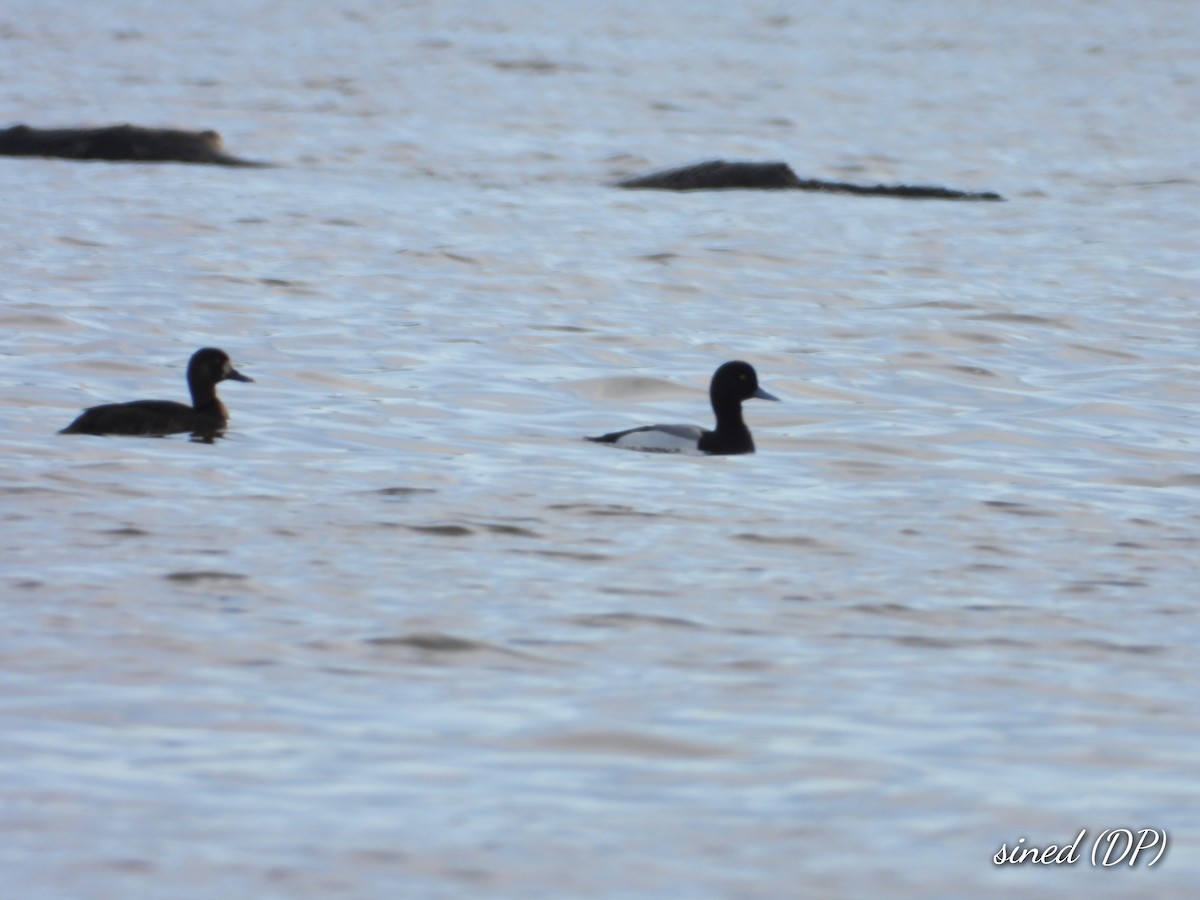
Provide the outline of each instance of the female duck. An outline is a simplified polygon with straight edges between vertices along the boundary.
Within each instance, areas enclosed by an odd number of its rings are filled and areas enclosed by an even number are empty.
[[[717,455],[745,454],[756,452],[752,437],[743,419],[741,405],[744,400],[755,398],[775,401],[779,399],[759,387],[756,372],[750,364],[740,361],[731,361],[720,366],[714,374],[710,386],[710,399],[716,418],[716,427],[712,431],[689,425],[651,425],[586,439],[631,449],[662,452],[677,452],[696,451]]]
[[[95,406],[85,410],[60,433],[69,434],[156,436],[187,432],[206,437],[213,437],[223,432],[228,422],[228,412],[216,393],[216,384],[225,380],[253,382],[234,368],[228,355],[218,348],[202,348],[192,355],[188,365],[187,378],[192,400],[192,406],[172,401],[158,400],[142,400],[125,403]]]

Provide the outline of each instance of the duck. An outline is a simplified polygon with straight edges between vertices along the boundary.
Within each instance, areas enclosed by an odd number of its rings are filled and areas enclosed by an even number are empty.
[[[661,424],[639,427],[586,438],[590,441],[608,444],[624,448],[652,452],[698,452],[711,455],[732,455],[755,453],[755,444],[742,416],[742,401],[754,398],[779,402],[779,398],[759,387],[756,370],[747,362],[737,360],[723,363],[715,372],[710,383],[709,394],[717,425],[712,431],[693,425]]]
[[[254,382],[235,369],[228,354],[221,349],[206,347],[196,351],[188,362],[187,379],[192,401],[191,405],[165,400],[141,400],[95,406],[84,410],[72,423],[58,433],[63,434],[158,436],[189,432],[197,436],[210,439],[223,433],[228,423],[228,411],[216,394],[216,384],[226,380]]]

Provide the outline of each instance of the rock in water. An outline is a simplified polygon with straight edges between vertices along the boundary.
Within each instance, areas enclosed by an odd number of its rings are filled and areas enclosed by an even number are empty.
[[[800,187],[800,180],[785,162],[732,162],[721,160],[715,160],[684,167],[666,170],[617,182],[616,186],[631,189],[654,189],[679,191],[729,189],[794,189]]]
[[[0,131],[0,155],[53,157],[66,159],[147,162],[176,162],[233,166],[264,166],[269,164],[236,158],[226,153],[219,134],[213,130],[195,131],[145,128],[126,124],[116,126],[88,129],[38,129],[22,124]]]
[[[800,179],[785,162],[734,162],[715,160],[640,176],[617,182],[615,186],[628,189],[650,189],[680,191],[742,189],[776,190],[791,189],[807,191],[896,197],[910,199],[941,199],[987,201],[1000,201],[1004,198],[994,192],[971,192],[937,186],[917,185],[863,185],[814,179]]]

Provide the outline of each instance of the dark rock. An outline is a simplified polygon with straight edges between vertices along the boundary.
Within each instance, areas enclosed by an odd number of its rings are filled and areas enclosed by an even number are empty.
[[[617,182],[615,186],[628,189],[650,189],[679,191],[741,189],[758,189],[769,190],[794,189],[806,191],[885,196],[913,199],[945,199],[991,201],[1004,200],[999,194],[988,192],[970,192],[936,186],[906,185],[861,185],[850,183],[798,178],[785,162],[733,162],[715,160],[684,167],[662,171]]]
[[[666,170],[618,182],[616,186],[631,189],[652,189],[680,191],[726,189],[792,189],[800,187],[800,180],[785,162],[730,162],[722,160],[715,160],[684,167]]]
[[[25,125],[19,125],[0,131],[0,155],[53,157],[66,159],[147,162],[176,162],[233,166],[264,166],[270,164],[237,158],[226,153],[218,133],[210,130],[196,132],[170,129],[151,129],[128,124],[94,129],[38,129]]]

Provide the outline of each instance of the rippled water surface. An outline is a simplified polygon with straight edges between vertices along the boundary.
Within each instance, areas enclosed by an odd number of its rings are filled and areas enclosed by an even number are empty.
[[[1200,475],[1197,434],[1198,10],[1192,2],[836,3],[308,3],[72,4],[15,1],[0,9],[0,96],[9,123],[217,128],[232,153],[280,164],[252,170],[0,158],[0,316],[2,587],[8,624],[0,643],[0,869],[8,897],[413,897],[1188,896],[1200,872],[1196,645]],[[256,383],[221,385],[233,426],[218,443],[56,435],[84,405],[142,397],[184,398],[187,356],[220,345]],[[787,160],[802,177],[998,190],[1006,204],[918,202],[794,192],[626,193],[607,186],[619,177],[713,157]],[[749,359],[781,404],[746,404],[759,453],[731,459],[640,454],[584,443],[580,436],[656,421],[710,422],[706,381],[721,361]],[[1001,843],[1059,844],[1113,827],[1167,829],[1172,848],[1156,867],[993,866]]]

